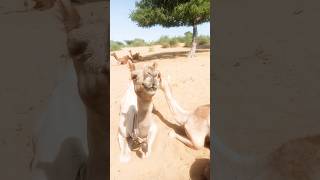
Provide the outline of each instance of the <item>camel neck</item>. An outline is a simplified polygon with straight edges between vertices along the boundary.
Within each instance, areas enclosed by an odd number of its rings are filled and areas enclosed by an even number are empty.
[[[169,106],[169,108],[173,115],[176,121],[181,125],[185,124],[186,120],[187,122],[187,118],[189,114],[189,113],[182,108],[174,98],[172,94],[171,89],[168,83],[166,83],[166,84],[163,91],[164,91],[165,97],[167,102]]]
[[[113,57],[114,55],[115,59],[119,60],[118,59],[118,58],[116,54],[112,54]]]
[[[138,111],[142,112],[146,112],[146,113],[151,110],[152,110],[152,99],[148,99],[148,100],[138,97],[137,99],[137,103]]]

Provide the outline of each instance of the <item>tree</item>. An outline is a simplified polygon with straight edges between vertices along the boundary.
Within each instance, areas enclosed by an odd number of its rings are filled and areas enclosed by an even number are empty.
[[[189,54],[189,57],[193,57],[195,55],[196,47],[197,29],[197,25],[201,24],[210,20],[210,0],[141,0],[135,4],[136,8],[130,15],[131,20],[137,22],[139,27],[151,27],[156,25],[160,25],[167,28],[171,27],[184,26],[193,26],[192,47]]]

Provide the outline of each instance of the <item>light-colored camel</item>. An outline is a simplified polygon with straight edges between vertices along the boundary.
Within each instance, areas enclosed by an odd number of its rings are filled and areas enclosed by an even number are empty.
[[[130,138],[134,141],[142,141],[143,146],[141,147],[142,153],[142,159],[150,156],[153,143],[156,137],[157,131],[157,127],[152,116],[152,112],[154,107],[152,101],[154,95],[155,95],[160,83],[160,73],[157,69],[157,64],[155,63],[151,66],[146,66],[142,68],[138,69],[135,66],[131,61],[128,61],[132,82],[131,80],[127,90],[121,102],[120,113],[120,119],[118,135],[118,139],[120,147],[121,154],[120,155],[120,162],[128,162],[130,159],[130,153],[131,151],[127,139]]]
[[[98,30],[93,32],[92,28],[88,28],[89,24],[83,27],[80,23],[81,19],[76,9],[71,5],[70,0],[57,0],[54,8],[59,10],[67,35],[67,46],[69,54],[73,61],[73,67],[74,71],[71,71],[66,80],[58,90],[49,112],[45,117],[42,124],[48,129],[40,129],[37,137],[35,137],[35,157],[32,166],[32,180],[54,180],[58,179],[63,180],[87,180],[91,179],[98,180],[103,180],[107,179],[107,170],[109,159],[107,152],[107,140],[109,136],[108,122],[109,116],[108,112],[109,108],[109,90],[108,86],[109,82],[108,78],[109,64],[106,60],[105,54],[106,26],[104,22],[100,24],[95,24],[93,28]],[[64,109],[56,105],[62,105],[69,109]]]
[[[121,64],[127,64],[129,60],[133,60],[132,59],[131,57],[127,55],[122,57],[119,57],[115,54],[117,53],[111,53],[111,57],[112,56]]]
[[[177,139],[186,145],[192,148],[197,149],[204,148],[206,136],[210,139],[210,104],[202,105],[198,107],[192,112],[187,111],[182,108],[175,99],[172,94],[171,88],[167,78],[161,77],[160,89],[164,92],[166,100],[173,115],[176,122],[181,126],[183,126],[185,131],[188,138],[187,138],[176,133],[173,129],[169,131],[169,136]],[[210,163],[205,166],[203,172],[203,176],[208,180],[210,179]]]
[[[167,79],[161,76],[161,84],[160,88],[164,92],[166,100],[173,115],[176,122],[181,126],[183,126],[188,138],[182,136],[178,134],[173,130],[170,131],[169,134],[172,137],[177,139],[188,146],[195,149],[199,149],[204,147],[206,137],[210,137],[210,104],[198,106],[193,112],[185,111],[177,102],[172,95],[171,88]]]
[[[137,61],[141,61],[142,59],[142,55],[141,57],[139,52],[138,52],[134,54],[133,55],[131,50],[129,50],[129,53],[131,57],[131,59],[133,62]]]

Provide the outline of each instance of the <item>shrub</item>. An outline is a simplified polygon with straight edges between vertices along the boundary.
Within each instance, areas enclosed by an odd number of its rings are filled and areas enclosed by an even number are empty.
[[[132,40],[127,40],[125,41],[126,43],[129,47],[134,47],[145,46],[148,44],[142,39],[136,38]]]
[[[170,44],[168,43],[164,43],[160,46],[163,48],[169,48],[170,46]]]
[[[169,40],[169,43],[170,47],[176,47],[178,45],[179,41],[178,42],[177,38],[173,38]]]
[[[200,37],[199,35],[197,39],[198,45],[210,45],[210,36],[206,36],[201,35]]]
[[[149,52],[153,52],[154,50],[153,46],[150,46],[149,48]]]
[[[177,46],[179,42],[177,38],[176,37],[172,38],[171,38],[167,36],[161,36],[157,42],[158,45],[159,43],[162,47],[163,48],[175,47]]]
[[[111,39],[110,44],[110,51],[115,51],[120,50],[125,46],[122,42],[116,41],[112,41]]]
[[[184,34],[185,35],[184,38],[185,47],[191,47],[192,45],[192,33],[189,31]]]

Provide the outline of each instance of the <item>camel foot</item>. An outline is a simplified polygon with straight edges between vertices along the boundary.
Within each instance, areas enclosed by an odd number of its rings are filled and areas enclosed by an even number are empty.
[[[142,156],[143,159],[149,158],[151,154],[150,152],[145,152],[147,153],[143,153]]]

